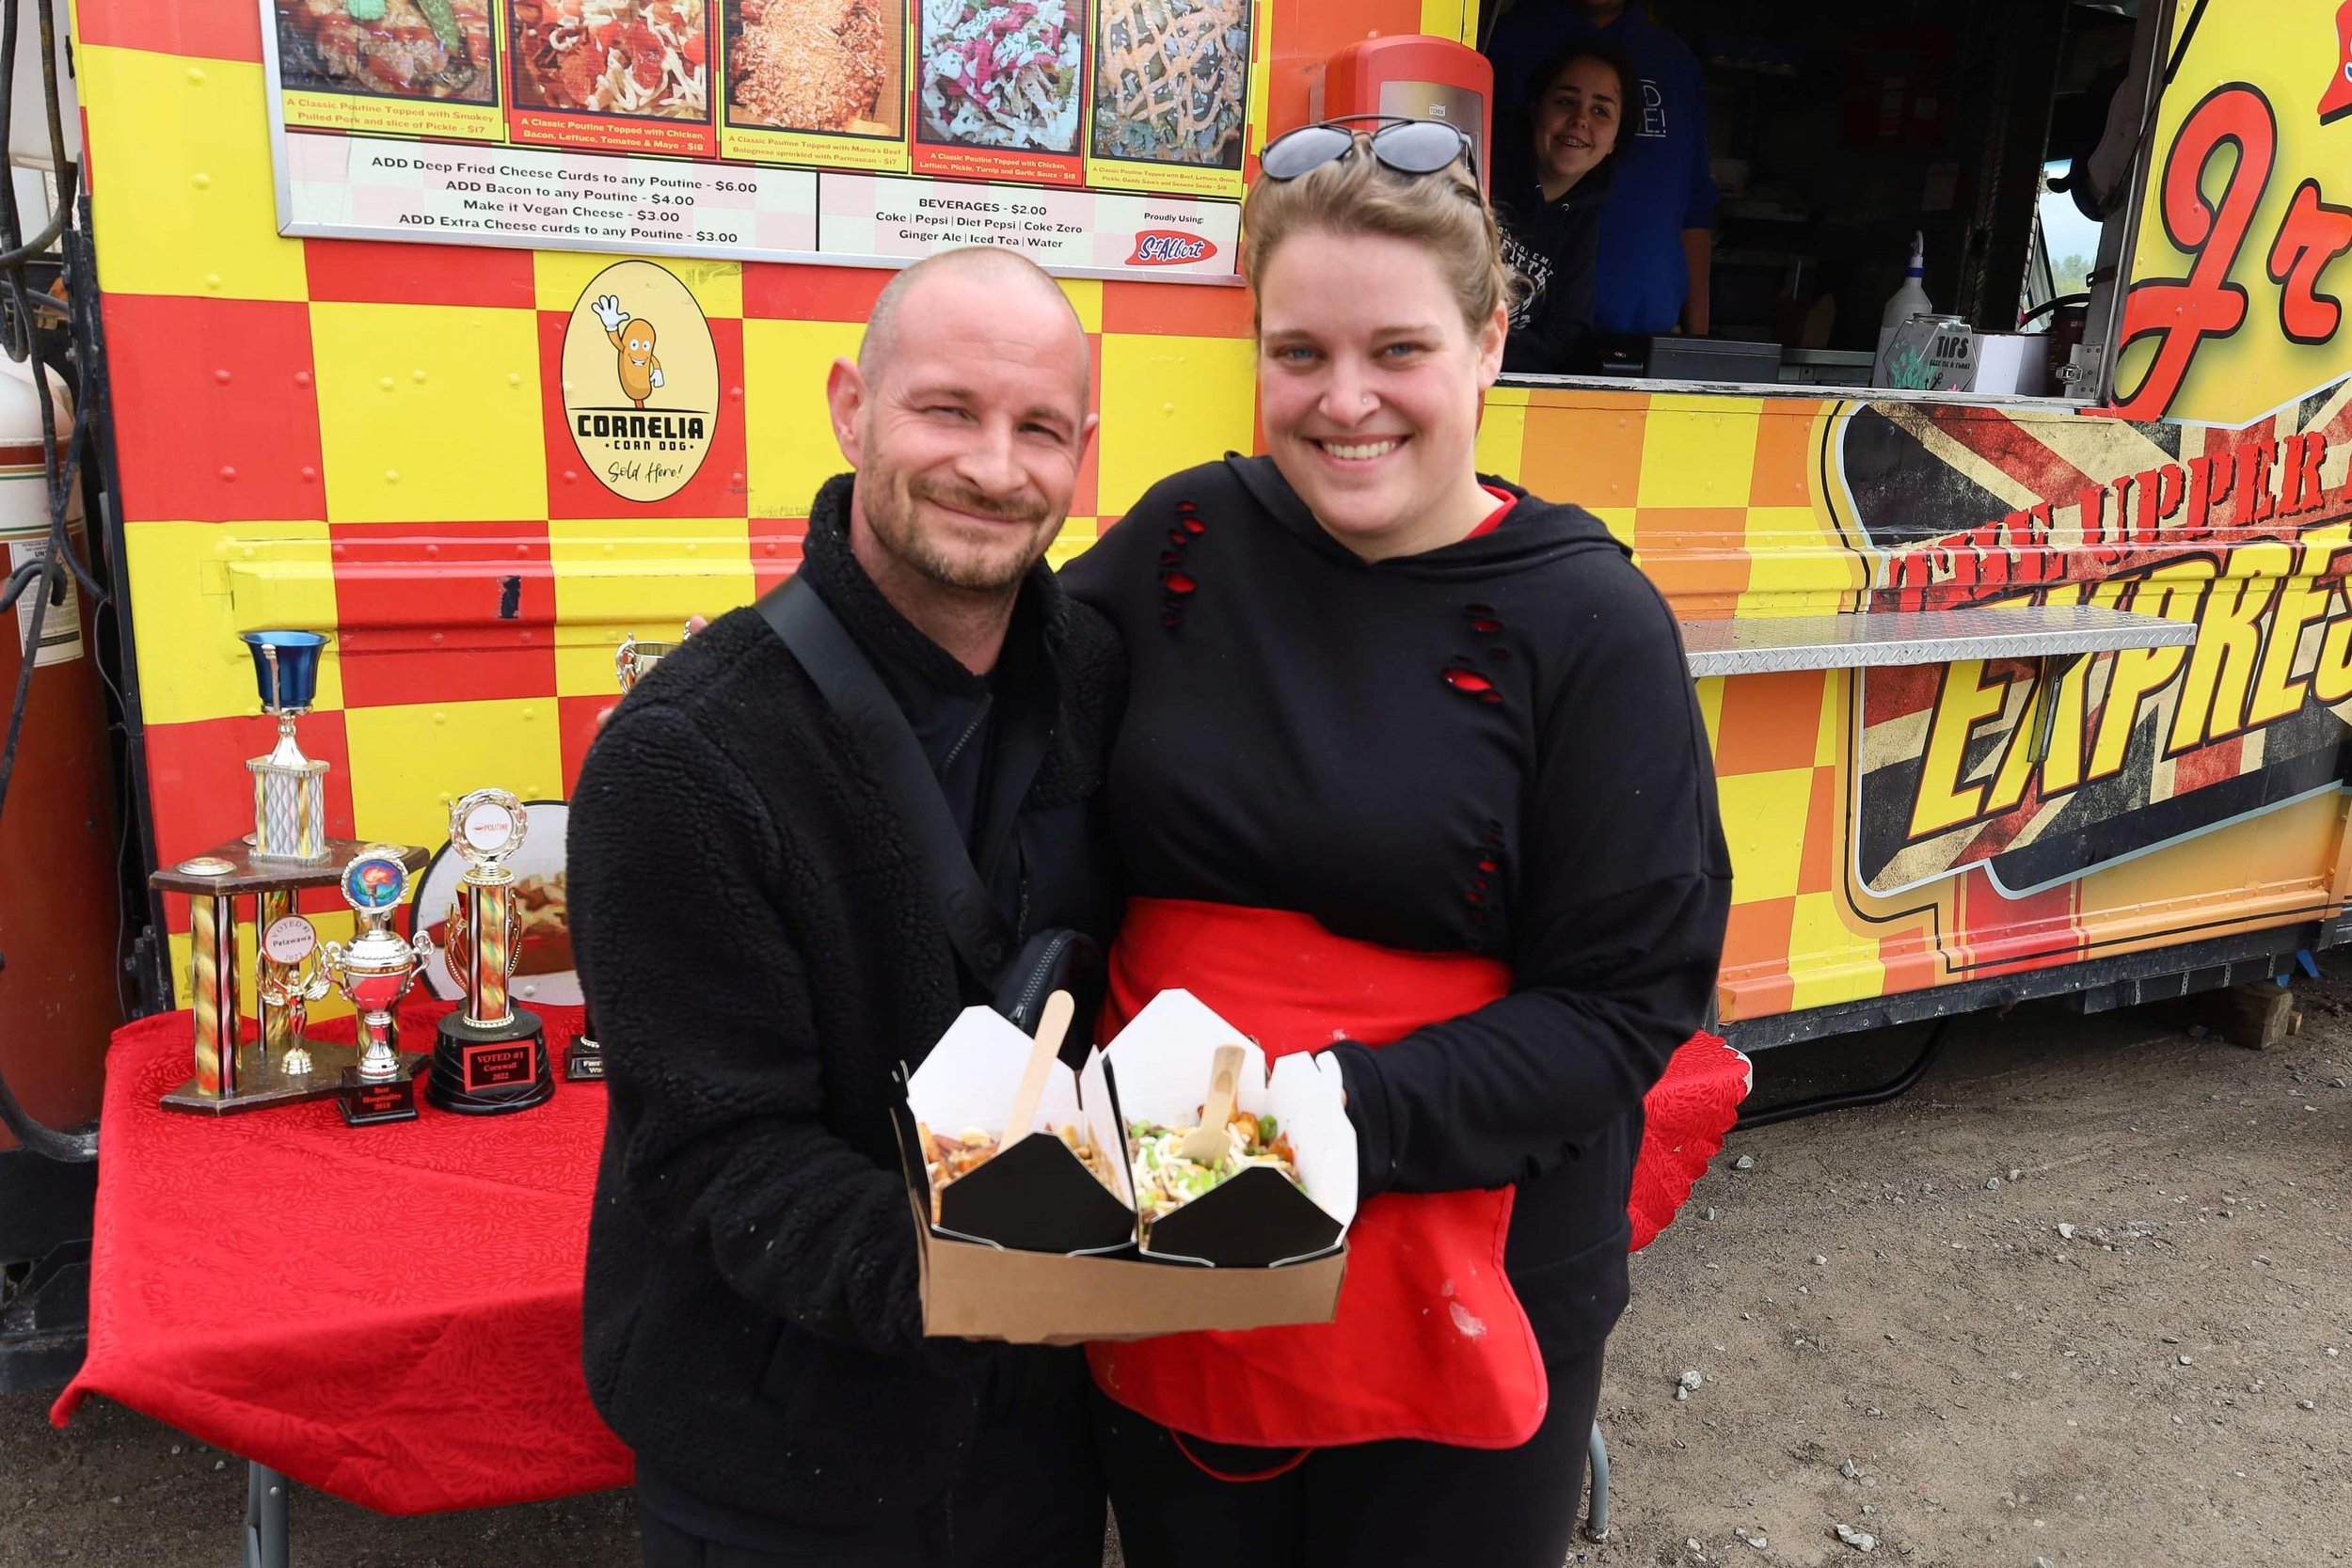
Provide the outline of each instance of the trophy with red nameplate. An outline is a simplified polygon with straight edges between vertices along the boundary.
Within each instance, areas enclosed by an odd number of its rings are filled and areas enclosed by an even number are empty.
[[[358,1058],[342,1074],[342,1094],[338,1102],[347,1124],[357,1126],[414,1119],[417,1116],[413,1079],[423,1056],[402,1054],[396,1047],[394,1015],[434,949],[425,938],[405,939],[389,930],[389,919],[407,894],[411,875],[401,847],[377,844],[363,850],[345,865],[339,884],[343,896],[358,918],[360,929],[350,942],[329,942],[324,950],[324,965],[332,981],[358,1015]]]
[[[451,808],[451,844],[469,864],[457,886],[442,957],[465,994],[461,1007],[442,1021],[425,1085],[426,1097],[438,1108],[466,1115],[492,1115],[522,1110],[546,1102],[554,1090],[540,1017],[513,1004],[509,982],[520,954],[522,920],[515,900],[516,876],[504,863],[524,843],[530,816],[519,799],[508,791],[485,787],[460,798]]]

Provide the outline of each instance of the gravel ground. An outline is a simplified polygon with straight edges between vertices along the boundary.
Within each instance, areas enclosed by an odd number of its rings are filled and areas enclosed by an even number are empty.
[[[1593,1564],[1818,1564],[1867,1559],[1926,1568],[1995,1568],[2175,1561],[2324,1563],[2352,1556],[2352,1302],[2346,1299],[2345,1182],[2352,1151],[2352,986],[2305,985],[2306,1027],[2281,1051],[2245,1053],[2147,1013],[2080,1019],[2052,1007],[1964,1022],[1935,1072],[1903,1101],[1737,1134],[1680,1220],[1634,1261],[1635,1304],[1613,1340],[1601,1409],[1615,1465],[1612,1538],[1580,1555]],[[46,1426],[46,1395],[0,1396],[0,1562],[233,1568],[244,1466],[123,1408],[95,1401],[63,1434]],[[294,1501],[294,1562],[307,1568],[490,1568],[517,1562],[633,1568],[633,1513],[625,1494],[423,1519],[388,1519],[305,1492]],[[1759,1062],[1757,1102],[1890,1073],[1916,1037],[1900,1032],[1770,1053]]]
[[[1614,1338],[1601,1421],[1616,1451],[1614,1539],[1591,1554],[1598,1563],[1822,1563],[1866,1557],[1939,1568],[2208,1561],[2296,1564],[2343,1561],[2352,1532],[2352,1306],[2344,1298],[2346,1165],[2352,1163],[2351,989],[2307,984],[2303,1033],[2265,1054],[2180,1033],[2148,1012],[2081,1019],[2053,1008],[1972,1022],[1935,1072],[1903,1101],[1737,1134],[1677,1223],[1634,1261],[1634,1306]],[[1692,1370],[1705,1382],[1680,1402],[1673,1391]],[[1769,1055],[1757,1102],[1777,1098]]]

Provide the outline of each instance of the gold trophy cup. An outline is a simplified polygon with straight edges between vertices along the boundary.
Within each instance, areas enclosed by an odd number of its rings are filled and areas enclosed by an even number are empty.
[[[344,897],[359,917],[362,928],[348,944],[330,941],[324,950],[324,966],[337,988],[358,1014],[358,1060],[343,1073],[344,1093],[339,1103],[347,1124],[356,1126],[416,1118],[413,1074],[423,1058],[400,1054],[394,1042],[394,1014],[433,950],[425,939],[405,940],[389,929],[390,917],[408,892],[410,875],[399,847],[380,845],[367,847],[346,864],[340,884]]]

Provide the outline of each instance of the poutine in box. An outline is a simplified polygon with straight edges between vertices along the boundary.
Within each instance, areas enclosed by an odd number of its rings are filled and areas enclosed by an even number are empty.
[[[1082,1096],[1081,1077],[1058,1060],[1052,1063],[1031,1126],[1016,1130],[1006,1126],[1033,1043],[1016,1026],[986,1006],[967,1008],[907,1080],[900,1144],[915,1163],[908,1173],[927,1200],[929,1227],[953,1240],[1021,1251],[1078,1255],[1123,1250],[1135,1241],[1134,1199],[1099,1053],[1090,1054],[1082,1076],[1094,1092]]]
[[[1268,1073],[1263,1051],[1190,993],[1177,989],[1156,995],[1106,1048],[1107,1078],[1126,1136],[1142,1257],[1213,1267],[1279,1269],[1338,1253],[1357,1206],[1358,1151],[1337,1066],[1302,1053],[1284,1058]],[[1232,1112],[1220,1129],[1224,1147],[1213,1166],[1184,1156],[1187,1136],[1200,1122],[1217,1049],[1228,1044],[1242,1048]]]
[[[1133,1338],[1197,1330],[1232,1330],[1330,1321],[1345,1269],[1344,1224],[1322,1205],[1327,1201],[1354,1212],[1353,1134],[1341,1112],[1336,1138],[1317,1105],[1320,1093],[1339,1111],[1337,1078],[1317,1090],[1306,1061],[1266,1082],[1261,1059],[1247,1104],[1254,1114],[1300,1116],[1300,1179],[1328,1185],[1311,1202],[1276,1169],[1243,1170],[1251,1180],[1213,1206],[1196,1197],[1154,1223],[1158,1251],[1139,1252],[1134,1184],[1110,1063],[1097,1052],[1079,1074],[1055,1069],[1027,1135],[1006,1146],[1001,1137],[1030,1041],[987,1007],[964,1012],[917,1070],[901,1078],[907,1093],[894,1117],[920,1260],[926,1334],[1030,1343]],[[1187,995],[1159,1009],[1132,1051],[1167,1050],[1199,1066],[1200,1085],[1216,1047],[1239,1037]],[[1087,1148],[1115,1153],[1089,1165],[1060,1135],[1060,1127],[1085,1127]],[[959,1162],[966,1129],[977,1136],[977,1163]],[[1195,1217],[1171,1232],[1167,1222],[1184,1208]]]

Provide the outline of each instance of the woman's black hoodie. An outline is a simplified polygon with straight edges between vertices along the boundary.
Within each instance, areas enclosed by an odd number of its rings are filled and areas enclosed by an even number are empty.
[[[1595,368],[1585,341],[1593,322],[1601,214],[1614,158],[1605,160],[1555,200],[1547,199],[1534,175],[1513,182],[1495,203],[1502,232],[1504,260],[1526,292],[1513,303],[1503,367],[1505,373],[1578,373]]]
[[[1127,644],[1132,684],[1106,784],[1112,829],[1134,895],[1305,911],[1336,934],[1395,948],[1488,955],[1511,965],[1511,994],[1376,1049],[1336,1043],[1362,1156],[1362,1196],[1518,1185],[1505,1263],[1547,1355],[1586,1349],[1606,1334],[1626,1301],[1627,1194],[1646,1091],[1708,1012],[1728,914],[1729,871],[1706,736],[1673,618],[1626,550],[1590,513],[1521,494],[1495,530],[1423,553],[1368,563],[1328,536],[1269,459],[1231,457],[1164,480],[1062,577],[1073,595],[1107,614]]]

